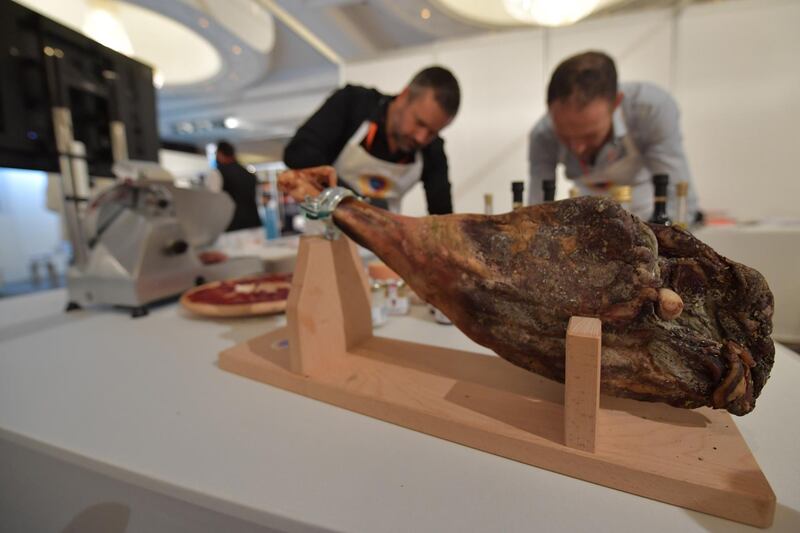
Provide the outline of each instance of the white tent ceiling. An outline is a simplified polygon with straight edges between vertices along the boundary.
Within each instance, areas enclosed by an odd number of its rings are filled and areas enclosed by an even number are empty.
[[[123,31],[129,40],[133,56],[156,67],[165,80],[159,92],[159,121],[162,138],[172,141],[199,144],[224,136],[240,142],[283,139],[291,135],[296,127],[340,81],[340,64],[372,58],[408,47],[422,46],[438,41],[519,28],[525,25],[510,16],[501,0],[256,0],[17,0],[80,31],[87,32],[87,21],[91,15],[111,13],[124,30],[114,30],[108,23],[95,25],[94,39],[117,39]],[[686,5],[691,0],[596,0],[597,8],[588,18],[626,11]],[[239,126],[233,129],[224,127],[226,117],[236,117]],[[529,5],[551,0],[521,0],[520,4]]]

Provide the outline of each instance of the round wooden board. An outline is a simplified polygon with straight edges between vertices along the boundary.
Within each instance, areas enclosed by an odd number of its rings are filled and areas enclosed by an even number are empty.
[[[193,313],[204,316],[215,317],[242,317],[275,314],[285,312],[287,300],[261,302],[237,304],[215,304],[203,302],[193,302],[189,297],[200,291],[213,289],[224,283],[229,283],[236,280],[227,280],[208,283],[188,290],[180,297],[180,302],[183,307]],[[259,282],[259,284],[269,283],[275,289],[291,287],[291,281],[271,281],[269,282]]]

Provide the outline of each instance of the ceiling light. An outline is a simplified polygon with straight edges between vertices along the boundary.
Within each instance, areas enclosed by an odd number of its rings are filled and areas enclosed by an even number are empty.
[[[511,16],[518,20],[528,23],[533,23],[545,26],[560,26],[574,23],[592,13],[598,6],[600,0],[503,0],[504,7]]]
[[[423,20],[427,20],[430,19],[431,15],[431,11],[427,8],[422,8],[420,12],[420,16]]]
[[[234,129],[240,126],[240,120],[235,117],[228,117],[224,119],[224,126],[229,129]]]
[[[110,10],[104,7],[96,8],[91,8],[82,25],[82,31],[91,38],[112,49],[128,56],[133,56],[134,52],[131,41],[124,27],[118,19]]]
[[[175,124],[175,128],[178,133],[185,134],[190,134],[194,133],[195,129],[194,125],[191,122],[186,121]]]

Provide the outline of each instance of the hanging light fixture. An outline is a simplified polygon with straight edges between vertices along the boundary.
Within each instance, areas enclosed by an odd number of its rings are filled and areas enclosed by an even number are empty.
[[[591,14],[600,4],[600,0],[503,0],[504,7],[511,16],[520,21],[546,26],[561,26],[574,23]]]
[[[159,68],[155,68],[153,72],[153,84],[156,89],[160,89],[164,86],[165,80],[163,73]]]
[[[82,25],[83,32],[93,39],[114,50],[130,57],[134,55],[134,50],[130,39],[123,25],[114,12],[115,5],[105,0],[93,0],[89,3],[89,11]]]

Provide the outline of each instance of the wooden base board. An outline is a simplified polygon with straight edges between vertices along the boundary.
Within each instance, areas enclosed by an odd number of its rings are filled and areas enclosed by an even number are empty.
[[[601,396],[595,453],[564,446],[564,387],[516,367],[496,357],[376,337],[371,337],[347,353],[327,355],[337,362],[318,375],[301,375],[290,371],[289,331],[285,328],[258,337],[221,353],[218,366],[228,371],[398,425],[525,463],[624,491],[755,526],[767,527],[772,523],[776,502],[774,493],[728,413],[708,409],[686,410],[660,405]]]

